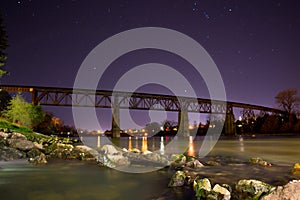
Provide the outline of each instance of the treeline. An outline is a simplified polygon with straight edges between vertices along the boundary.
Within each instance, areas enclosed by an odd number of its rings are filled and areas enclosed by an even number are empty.
[[[61,119],[54,116],[53,113],[45,112],[40,105],[34,105],[25,101],[21,94],[18,94],[13,97],[10,96],[8,92],[2,90],[0,93],[0,116],[5,119],[11,122],[31,129],[34,131],[48,135],[73,136],[78,136],[76,129],[72,126],[65,125],[61,120]]]

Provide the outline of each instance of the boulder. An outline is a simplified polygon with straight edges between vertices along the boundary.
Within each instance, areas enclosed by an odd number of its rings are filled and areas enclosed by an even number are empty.
[[[0,137],[0,148],[1,148],[8,145],[8,143],[6,139],[7,138]]]
[[[195,160],[194,161],[190,161],[185,164],[186,167],[188,167],[196,169],[204,167],[205,166],[201,163],[199,162],[201,161]]]
[[[220,166],[221,164],[219,162],[215,161],[207,161],[206,164],[210,166]]]
[[[13,138],[7,139],[9,146],[9,147],[21,150],[22,151],[28,151],[34,148],[35,148],[35,147],[34,143],[25,139],[20,137],[21,138]]]
[[[239,180],[235,187],[237,194],[238,198],[241,199],[247,200],[254,199],[258,199],[265,195],[266,194],[270,193],[271,190],[272,192],[273,187],[270,185],[261,181],[255,180]]]
[[[31,163],[36,164],[34,165],[46,164],[48,163],[46,158],[45,154],[41,153],[41,154],[33,158],[29,158],[28,162],[29,161]]]
[[[300,163],[295,163],[292,170],[293,175],[300,176]]]
[[[193,188],[196,194],[194,195],[198,198],[196,199],[207,199],[207,197],[211,192],[211,184],[209,180],[210,179],[205,178],[203,179],[195,180],[193,186]],[[210,197],[211,200],[214,197]]]
[[[26,154],[28,158],[34,158],[40,155],[41,153],[41,151],[39,149],[35,148],[33,149],[32,149],[28,152]]]
[[[26,155],[22,152],[16,149],[4,146],[0,148],[0,161],[8,161],[18,159],[24,158]]]
[[[287,200],[299,200],[300,198],[300,180],[294,180],[283,186],[279,186],[270,193],[263,197],[262,200],[272,200],[276,199]]]
[[[101,154],[99,154],[97,160],[105,166],[112,168],[123,166],[127,166],[130,165],[130,162],[128,158],[124,156],[122,151],[117,150],[113,145],[104,145],[101,149]]]
[[[257,164],[265,167],[269,167],[273,165],[272,164],[266,161],[261,158],[257,157],[253,158],[252,158],[249,160],[250,164]]]
[[[171,187],[179,187],[184,185],[186,177],[185,173],[182,171],[176,171],[175,175],[174,173],[171,179],[171,181],[170,181],[168,186]]]
[[[18,139],[27,140],[27,139],[23,134],[15,132],[8,134],[8,138],[11,139]]]
[[[92,161],[96,160],[96,159],[99,155],[99,154],[96,150],[91,148],[87,146],[81,145],[77,145],[79,146],[75,146],[75,147],[72,151],[73,155],[78,159],[86,161]]]
[[[230,200],[231,196],[231,195],[230,191],[225,188],[226,187],[221,186],[218,184],[217,184],[213,187],[212,191],[213,191],[218,194],[218,196],[217,194],[218,199],[225,200]]]
[[[6,139],[7,138],[9,134],[7,133],[1,132],[0,130],[0,138],[2,138]]]
[[[186,161],[187,160],[185,155],[183,154],[172,154],[170,160],[171,158],[171,165],[176,167],[177,166],[181,166],[185,165]]]

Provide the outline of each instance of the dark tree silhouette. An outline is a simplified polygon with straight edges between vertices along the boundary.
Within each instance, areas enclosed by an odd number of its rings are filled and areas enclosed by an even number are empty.
[[[280,107],[289,114],[293,114],[297,113],[298,108],[300,101],[300,97],[298,96],[297,95],[297,90],[295,89],[288,89],[281,91],[275,96],[276,102],[279,106]]]

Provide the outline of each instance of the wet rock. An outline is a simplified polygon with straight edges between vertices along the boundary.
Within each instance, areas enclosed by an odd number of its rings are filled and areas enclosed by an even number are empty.
[[[5,147],[0,148],[0,160],[3,161],[8,161],[18,159],[24,158],[26,155],[22,152],[16,149],[4,146]]]
[[[46,164],[48,163],[46,158],[45,154],[41,153],[41,154],[33,158],[29,158],[29,162],[36,165]]]
[[[183,154],[172,154],[171,157],[171,163],[172,161],[171,165],[176,166],[181,166],[185,164],[186,162],[186,156]]]
[[[69,144],[57,143],[53,142],[51,145],[46,148],[46,154],[49,154],[49,157],[63,159],[70,159],[75,158],[72,153],[72,151],[74,148],[73,146]]]
[[[87,146],[81,145],[77,145],[79,146],[74,146],[76,147],[72,150],[72,154],[78,159],[86,161],[92,161],[96,160],[96,159],[99,155],[99,154],[96,150],[91,148]]]
[[[206,164],[210,166],[220,166],[221,164],[219,162],[215,161],[207,161]]]
[[[250,200],[251,199],[258,199],[260,198],[266,194],[270,193],[270,192],[273,188],[272,186],[266,183],[256,180],[240,180],[236,185],[235,189],[236,189],[238,199]]]
[[[197,199],[205,199],[210,192],[211,190],[211,184],[209,180],[210,179],[205,178],[203,179],[195,180],[193,186],[193,188],[196,194]]]
[[[176,171],[176,172],[172,177],[170,182],[168,186],[171,187],[179,187],[184,185],[186,177],[185,173],[182,171]]]
[[[186,167],[194,168],[195,169],[202,168],[204,166],[201,162],[200,164],[200,161],[196,160],[192,161],[190,161],[185,164]]]
[[[227,188],[223,187],[218,184],[217,184],[213,187],[213,191],[219,195],[217,195],[218,199],[227,200],[229,200],[231,198],[231,194],[230,191],[227,190]]]
[[[262,200],[273,200],[277,199],[288,200],[299,200],[300,198],[300,180],[294,180],[283,186],[279,186],[275,189],[269,194],[263,197]]]
[[[9,146],[9,147],[21,150],[22,151],[28,151],[34,148],[35,147],[34,143],[25,139],[21,138],[10,138],[12,139],[7,139]]]
[[[112,168],[118,167],[121,166],[126,166],[130,165],[130,162],[128,158],[124,156],[122,151],[118,151],[113,145],[104,145],[101,149],[101,154],[102,155],[98,156],[98,162],[100,162],[105,166]]]
[[[295,163],[292,170],[293,175],[300,176],[300,163]]]
[[[130,150],[130,152],[135,153],[141,153],[141,151],[139,149],[135,148],[134,148]]]
[[[262,158],[256,157],[254,158],[252,158],[249,160],[250,164],[257,164],[265,167],[269,167],[273,165],[272,164],[268,162],[263,160]]]
[[[151,163],[156,164],[164,165],[168,165],[170,164],[168,158],[164,156],[157,153],[151,153],[153,152],[147,153],[145,155],[145,151],[141,156],[142,160],[145,160]]]
[[[39,149],[35,148],[33,149],[32,149],[28,152],[26,154],[28,158],[34,158],[40,155],[41,153],[41,151]]]

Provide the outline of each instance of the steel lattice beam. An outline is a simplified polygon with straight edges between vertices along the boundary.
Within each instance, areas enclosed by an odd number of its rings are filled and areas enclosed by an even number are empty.
[[[107,108],[111,108],[115,98],[113,95],[117,95],[118,103],[118,107],[122,109],[155,110],[180,111],[184,107],[188,112],[207,113],[224,114],[233,112],[233,108],[240,108],[265,112],[284,114],[285,112],[281,110],[255,105],[233,102],[226,102],[201,98],[195,99],[188,97],[179,97],[167,95],[153,94],[138,93],[116,92],[100,90],[95,91],[82,89],[59,88],[47,87],[14,86],[10,85],[1,85],[0,88],[9,92],[22,92],[31,93],[33,103],[42,105],[59,106],[73,106],[88,107]]]

